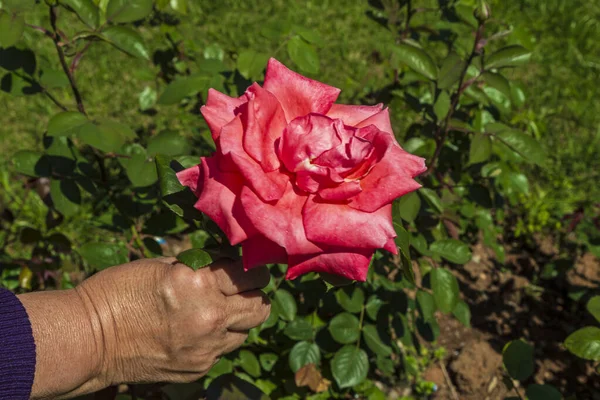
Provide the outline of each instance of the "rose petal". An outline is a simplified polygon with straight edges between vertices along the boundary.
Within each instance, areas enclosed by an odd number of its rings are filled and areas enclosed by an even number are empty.
[[[260,197],[263,201],[271,201],[278,200],[283,194],[286,184],[289,179],[286,175],[276,171],[266,173],[256,161],[246,153],[243,147],[243,126],[240,117],[238,116],[228,124],[222,128],[219,140],[220,150],[225,157],[219,165],[223,169],[227,170],[231,167],[231,163],[236,166],[243,177],[247,180],[246,184],[252,188]],[[228,162],[228,156],[231,162]]]
[[[391,253],[395,255],[398,255],[398,247],[395,242],[395,238],[390,238],[386,244],[383,248]]]
[[[329,201],[344,201],[349,199],[359,194],[362,190],[360,185],[360,181],[356,180],[345,182],[342,182],[339,186],[327,188],[322,189],[318,191],[318,198]]]
[[[248,270],[255,267],[271,263],[287,263],[287,254],[285,249],[263,236],[264,235],[257,234],[241,243],[242,249],[244,270]]]
[[[244,129],[243,146],[247,153],[262,166],[263,170],[268,172],[276,170],[281,166],[275,150],[275,142],[282,134],[287,124],[283,110],[274,95],[260,87],[258,84],[254,83],[247,91],[247,95],[250,99],[246,111],[241,114],[244,125]]]
[[[199,164],[181,171],[176,174],[179,181],[182,185],[190,188],[192,192],[198,195],[198,187],[202,184],[201,180],[202,176],[202,170],[201,168],[202,164]]]
[[[200,110],[210,129],[213,139],[216,142],[222,128],[224,126],[233,120],[235,116],[235,110],[247,101],[245,97],[233,98],[221,93],[214,89],[209,88],[206,104],[200,108]]]
[[[425,162],[423,158],[415,156],[403,150],[391,135],[384,133],[373,139],[377,154],[383,154],[379,162],[375,163],[372,169],[361,181],[363,191],[351,200],[348,206],[366,212],[372,212],[400,197],[421,187],[413,178],[426,170]]]
[[[326,114],[334,103],[340,93],[340,89],[325,84],[305,77],[297,73],[290,70],[281,63],[273,58],[271,58],[268,63],[263,87],[274,95],[278,99],[282,106],[288,123],[297,117],[306,115],[312,113]]]
[[[288,183],[284,195],[274,204],[264,203],[249,187],[244,187],[241,192],[241,203],[249,219],[257,231],[286,250],[290,254],[312,254],[321,252],[321,248],[307,240],[302,219],[302,210],[308,197]]]
[[[313,164],[318,165],[325,166],[336,172],[336,175],[343,177],[351,171],[360,167],[367,159],[373,151],[373,145],[368,141],[362,138],[353,136],[349,138],[348,142],[344,143],[332,149],[321,154],[318,158],[314,160]]]
[[[324,202],[311,195],[306,203],[302,212],[304,226],[307,238],[311,241],[319,245],[334,246],[367,249],[383,248],[390,239],[396,236],[392,221],[391,205],[384,206],[372,213],[368,213],[357,210],[342,204],[333,204]]]
[[[380,112],[383,107],[381,103],[375,106],[350,105],[340,104],[333,104],[330,110],[328,111],[327,116],[333,119],[341,119],[345,125],[351,126],[355,126],[366,119]]]
[[[367,276],[370,261],[374,253],[374,250],[346,249],[341,249],[336,252],[330,249],[326,253],[315,255],[290,255],[288,259],[288,269],[286,274],[286,278],[291,280],[296,278],[303,274],[311,272],[324,272],[341,276],[352,280],[365,281]]]
[[[279,144],[279,155],[286,168],[291,172],[295,172],[299,170],[315,168],[311,165],[312,161],[318,157],[326,151],[338,146],[342,143],[341,139],[338,134],[337,127],[344,129],[343,124],[335,121],[327,117],[314,114],[310,114],[305,116],[298,118],[291,122],[285,129]]]
[[[389,133],[393,135],[393,131],[389,115],[389,110],[386,108],[378,113],[362,121],[355,126],[358,127],[366,127],[370,125],[374,125],[381,131]]]
[[[236,207],[236,199],[241,191],[243,184],[243,178],[236,174],[222,172],[218,167],[215,157],[202,158],[199,167],[199,177],[197,181],[197,194],[199,197],[195,205],[197,209],[204,213],[216,223],[228,237],[232,245],[237,244],[247,239],[249,235],[255,234],[255,231],[245,216],[240,207]],[[185,179],[189,177],[191,173],[186,173],[187,169],[178,174],[178,179],[181,175],[180,181],[184,184],[188,183]]]

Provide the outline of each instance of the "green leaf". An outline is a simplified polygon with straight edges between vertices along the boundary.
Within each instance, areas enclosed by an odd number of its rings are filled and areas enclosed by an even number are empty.
[[[69,81],[67,77],[63,71],[49,68],[41,70],[40,84],[46,89],[60,88],[65,87],[69,85]]]
[[[417,293],[416,297],[420,310],[421,316],[425,322],[428,322],[435,319],[434,314],[436,310],[436,306],[434,297],[430,294],[420,289]]]
[[[237,61],[237,68],[241,75],[245,78],[249,80],[257,80],[261,77],[262,73],[266,66],[269,58],[267,54],[257,52],[253,50],[243,50],[239,55]]]
[[[203,55],[205,59],[216,59],[222,61],[223,61],[225,53],[223,49],[217,44],[212,44],[207,46],[204,50]]]
[[[124,167],[127,175],[129,179],[135,187],[146,187],[155,183],[158,180],[156,164],[152,161],[148,161],[146,150],[138,144],[133,144],[127,145],[121,150],[125,153],[124,154],[129,156],[129,159],[121,158],[119,160]]]
[[[594,296],[588,301],[587,305],[587,309],[594,317],[599,323],[600,321],[600,296]]]
[[[314,47],[305,41],[299,36],[294,36],[288,41],[287,46],[288,54],[294,63],[297,64],[300,69],[308,73],[317,74],[320,69],[320,64],[318,55]]]
[[[435,191],[431,189],[426,188],[422,188],[417,191],[426,201],[433,209],[439,213],[442,213],[444,209],[441,200]]]
[[[456,53],[450,53],[443,61],[439,72],[438,81],[437,85],[439,89],[450,89],[454,85],[458,83],[461,74],[463,69],[464,69],[465,63]]]
[[[91,123],[84,115],[78,112],[63,112],[53,116],[48,123],[47,132],[48,136],[69,136],[78,134],[83,127]]]
[[[30,150],[21,150],[13,155],[12,160],[14,169],[19,173],[30,176],[41,177],[50,176],[51,168],[48,158],[43,155],[43,153]]]
[[[19,12],[28,10],[34,7],[36,3],[36,0],[2,0],[1,4],[4,9],[10,10],[14,12]]]
[[[223,357],[213,366],[207,374],[207,376],[212,377],[216,377],[224,374],[231,373],[233,370],[233,363],[232,361],[228,359]]]
[[[415,285],[415,277],[411,262],[409,249],[410,241],[410,235],[403,226],[396,222],[393,223],[397,236],[395,242],[399,249],[401,260],[401,266],[404,278],[408,280],[411,284]]]
[[[394,57],[400,62],[407,65],[410,68],[416,72],[432,80],[436,79],[438,75],[438,68],[433,60],[423,49],[407,44],[400,44],[394,48]]]
[[[596,361],[600,360],[600,328],[594,327],[585,327],[578,330],[568,336],[564,343],[566,348],[572,353],[579,357],[584,359]]]
[[[150,54],[140,34],[136,31],[128,27],[122,26],[111,26],[102,32],[103,36],[112,44],[119,49],[133,56],[145,59],[150,61]]]
[[[255,378],[259,378],[261,374],[261,370],[258,358],[251,351],[243,349],[239,353],[239,364],[246,373]]]
[[[113,266],[123,264],[129,261],[127,248],[119,244],[99,243],[87,243],[79,248],[79,253],[84,260],[95,270],[101,270]]]
[[[492,150],[492,143],[489,135],[478,133],[473,136],[473,138],[471,141],[469,155],[469,164],[475,164],[487,161],[490,158]]]
[[[410,223],[414,221],[418,215],[419,211],[421,207],[421,199],[415,191],[406,195],[402,196],[399,200],[397,205],[399,214],[402,219]]]
[[[284,334],[290,338],[294,340],[309,340],[313,338],[314,333],[312,325],[307,320],[299,318],[287,324],[286,328],[284,330]]]
[[[77,137],[84,143],[107,153],[116,152],[124,145],[128,138],[129,132],[124,133],[123,130],[118,123],[112,123],[107,121],[99,126],[89,123],[80,128]]]
[[[546,161],[546,154],[541,144],[534,138],[522,132],[514,130],[505,130],[495,133],[495,136],[499,141],[503,145],[516,152],[527,162],[533,163],[541,165]],[[486,130],[488,129],[486,125]]]
[[[454,275],[446,269],[442,268],[437,268],[430,271],[431,285],[434,299],[438,309],[445,314],[452,312],[456,306],[459,300],[459,288],[458,283]]]
[[[354,286],[350,286],[341,288],[336,291],[335,294],[336,299],[339,305],[345,310],[352,313],[359,313],[362,309],[365,299],[364,292],[360,287]]]
[[[190,189],[181,185],[175,173],[185,169],[180,163],[165,156],[156,155],[156,168],[159,180],[159,184],[163,201],[171,211],[184,218],[202,220],[202,215],[198,210],[194,208],[197,198]]]
[[[16,44],[20,39],[24,31],[25,25],[25,18],[21,15],[0,11],[0,47],[7,48]]]
[[[454,239],[444,239],[433,242],[430,246],[430,251],[453,263],[460,264],[464,264],[470,261],[472,256],[469,246],[461,241]]]
[[[331,370],[334,378],[338,385],[341,389],[352,387],[361,383],[366,379],[369,369],[368,357],[365,351],[353,345],[346,345],[336,352],[331,362]]]
[[[301,26],[296,25],[291,29],[296,33],[302,37],[306,42],[314,44],[318,46],[318,45],[322,44],[323,41],[321,37],[318,32],[313,29],[306,28]]]
[[[452,312],[459,322],[465,326],[465,327],[470,328],[471,326],[471,313],[469,307],[464,301],[460,300]]]
[[[158,99],[158,104],[169,105],[180,103],[185,98],[193,95],[205,90],[209,82],[210,78],[203,75],[189,75],[191,76],[177,78],[168,85]]]
[[[153,0],[109,0],[106,12],[107,20],[117,23],[123,23],[136,21],[145,18],[151,13],[153,5]]]
[[[509,81],[502,75],[498,73],[485,72],[482,76],[487,85],[491,86],[503,94],[509,101],[512,97],[511,93],[511,89]]]
[[[533,347],[521,340],[516,340],[508,343],[503,350],[503,363],[509,375],[514,379],[521,381],[526,379],[534,373]]]
[[[492,54],[487,59],[485,65],[487,70],[488,69],[519,66],[528,63],[531,57],[531,52],[520,45],[512,45],[503,48]]]
[[[67,217],[77,214],[80,208],[81,202],[81,192],[78,185],[73,180],[67,179],[58,180],[54,179],[50,183],[50,193],[55,208],[62,214]]]
[[[379,309],[383,306],[384,302],[375,295],[373,295],[369,297],[369,298],[366,305],[366,312],[369,318],[376,322],[377,319],[377,315],[379,311]]]
[[[177,260],[187,266],[191,268],[195,271],[202,268],[209,266],[213,261],[211,255],[207,252],[201,249],[195,248],[184,251],[177,255]]]
[[[146,86],[143,91],[139,94],[138,99],[140,107],[140,110],[145,111],[150,109],[156,104],[158,96],[156,90],[148,86]]]
[[[251,379],[248,375],[244,376],[240,371],[237,375],[231,374],[222,375],[215,378],[209,385],[205,393],[197,394],[188,400],[194,400],[200,398],[205,398],[208,400],[245,400],[249,399],[256,400],[269,400],[269,397],[262,392],[262,391],[249,381]],[[175,400],[181,400],[181,397],[177,397]]]
[[[348,344],[356,342],[360,336],[360,324],[358,318],[352,314],[345,312],[335,316],[330,322],[328,329],[334,340],[342,344]]]
[[[260,354],[259,359],[260,364],[263,370],[267,371],[268,372],[272,371],[272,370],[279,358],[278,354],[272,353],[262,353],[264,354]]]
[[[530,384],[526,390],[526,395],[528,400],[562,400],[562,396],[560,392],[554,387],[550,385],[546,385]]]
[[[84,23],[91,28],[97,28],[99,21],[99,9],[96,5],[92,0],[61,0],[61,4],[65,4],[71,8],[77,15],[81,20]]]
[[[434,105],[434,112],[436,116],[438,121],[444,120],[450,109],[451,101],[449,94],[445,91],[441,91]]]
[[[304,341],[302,341],[295,344],[292,349],[289,355],[289,363],[290,367],[294,373],[298,371],[301,367],[307,364],[311,364],[320,365],[321,355],[319,347],[315,344]]]
[[[181,136],[178,132],[170,130],[165,130],[154,136],[149,139],[147,149],[148,154],[151,156],[158,154],[163,154],[169,156],[174,156],[186,154],[189,150],[189,145],[185,137]]]
[[[376,326],[372,324],[366,324],[363,328],[363,337],[367,346],[372,351],[377,355],[383,357],[388,357],[393,353],[392,348],[388,345],[384,343],[379,334],[378,330]]]
[[[188,7],[187,2],[189,0],[170,0],[170,4],[172,9],[177,12],[184,15],[187,14]]]
[[[529,194],[529,182],[525,174],[508,171],[504,171],[498,176],[498,180],[501,184],[505,190],[506,194],[516,193],[523,194]]]
[[[292,321],[295,319],[297,312],[297,306],[295,298],[286,290],[282,289],[277,289],[274,294],[272,306],[276,311],[279,316],[283,319],[287,321]]]

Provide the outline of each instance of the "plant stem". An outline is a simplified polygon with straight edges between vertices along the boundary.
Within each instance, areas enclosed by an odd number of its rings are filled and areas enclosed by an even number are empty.
[[[52,36],[53,41],[58,54],[60,63],[62,68],[68,79],[77,104],[77,108],[82,114],[87,115],[83,102],[81,94],[78,88],[73,75],[66,61],[66,58],[64,52],[60,43],[60,38],[57,27],[56,23],[57,17],[56,6],[49,6],[50,14],[50,20],[52,28],[54,33]]]
[[[132,237],[135,238],[135,242],[141,252],[145,258],[152,258],[152,254],[147,250],[143,243],[143,242],[140,237],[136,227],[133,224],[131,227]]]
[[[483,34],[484,25],[483,23],[479,23],[476,33],[473,47],[468,59],[460,75],[457,91],[452,101],[449,111],[442,124],[438,125],[436,132],[436,149],[429,163],[427,171],[421,176],[423,177],[428,175],[435,171],[436,166],[436,162],[440,154],[446,140],[450,127],[449,123],[458,105],[461,96],[471,83],[465,84],[464,83],[467,71],[473,60],[478,52],[478,46]]]
[[[364,316],[366,308],[365,304],[363,304],[359,320],[359,327],[360,335],[358,340],[357,341],[357,349],[360,345],[360,344],[362,337],[362,331],[364,319]]]

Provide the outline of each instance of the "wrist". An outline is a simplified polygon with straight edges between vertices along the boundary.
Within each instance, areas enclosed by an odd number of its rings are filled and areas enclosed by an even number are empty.
[[[31,398],[35,399],[68,397],[98,390],[106,386],[102,374],[103,347],[101,331],[96,314],[78,290],[68,290],[31,293],[18,296],[29,316],[36,345],[36,369]]]

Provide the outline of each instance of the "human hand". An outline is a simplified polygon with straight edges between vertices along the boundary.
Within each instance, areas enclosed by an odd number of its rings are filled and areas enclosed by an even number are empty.
[[[206,374],[219,357],[239,347],[246,339],[248,330],[263,323],[271,312],[267,296],[260,289],[269,283],[269,271],[264,267],[244,272],[241,263],[221,260],[209,267],[195,271],[179,263],[173,257],[142,260],[107,269],[95,275],[73,290],[71,301],[80,303],[89,319],[90,332],[86,335],[88,342],[92,336],[94,343],[85,362],[90,372],[84,382],[70,383],[71,388],[44,389],[36,371],[33,393],[45,393],[41,398],[59,394],[77,395],[119,383],[152,382],[187,382],[195,380]],[[87,370],[80,365],[78,371]],[[35,323],[32,317],[35,337]],[[38,361],[38,369],[43,367]]]

